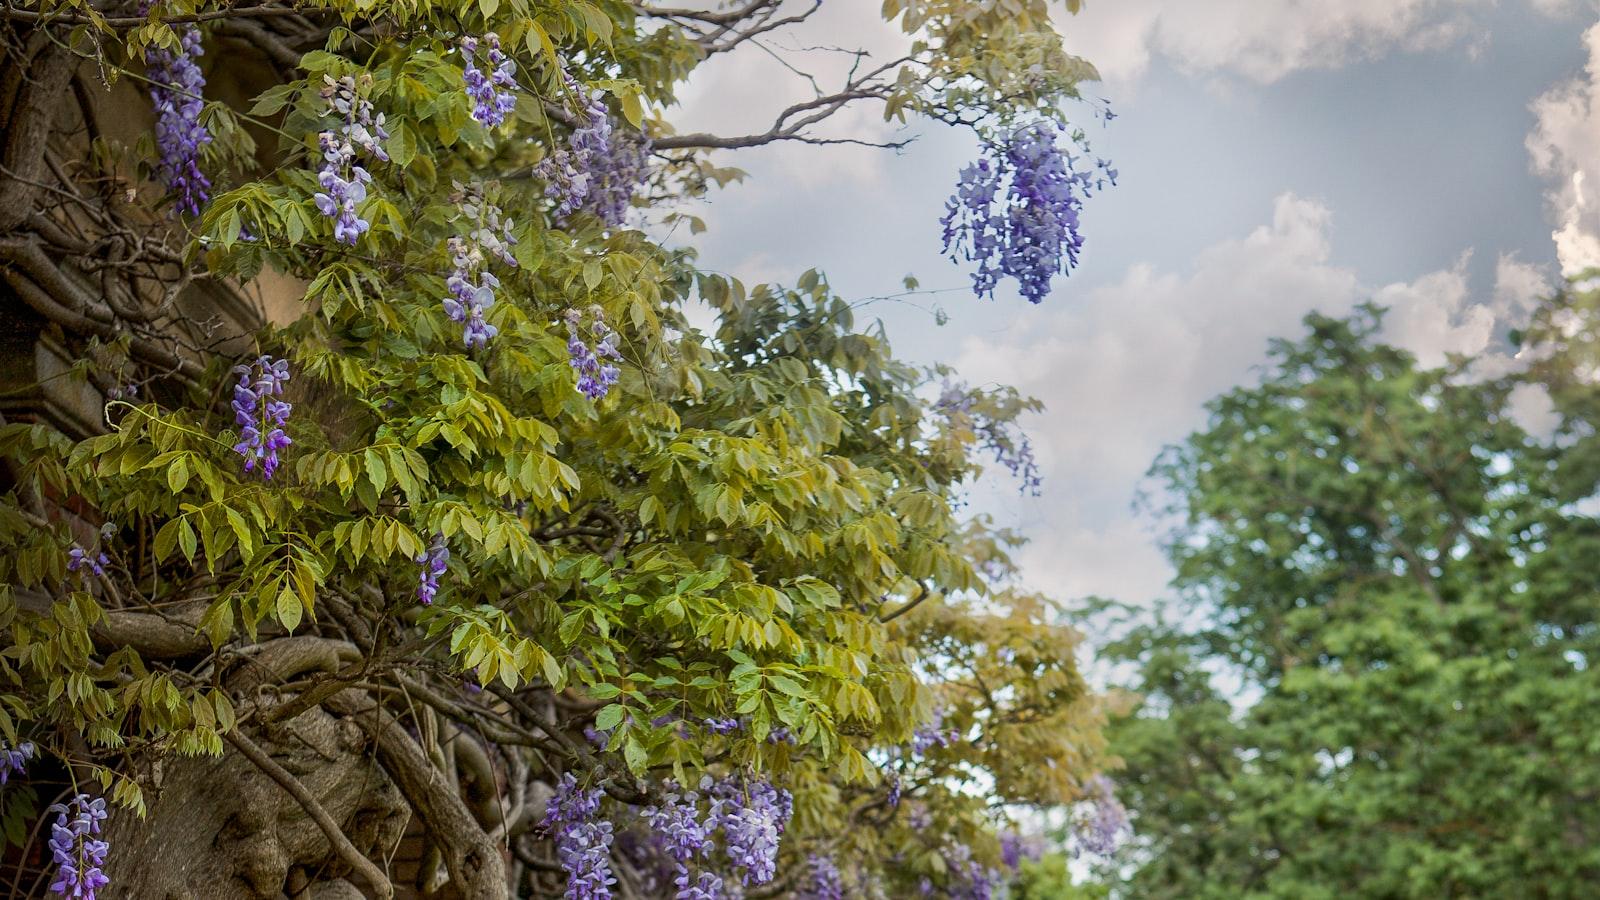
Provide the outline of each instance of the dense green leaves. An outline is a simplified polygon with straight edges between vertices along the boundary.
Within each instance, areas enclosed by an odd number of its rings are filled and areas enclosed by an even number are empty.
[[[1154,470],[1174,491],[1183,520],[1171,542],[1181,600],[1156,624],[1132,619],[1110,654],[1137,664],[1141,708],[1114,728],[1113,747],[1128,763],[1122,779],[1141,840],[1125,856],[1129,896],[1186,897],[1499,896],[1508,888],[1549,898],[1584,896],[1600,870],[1600,859],[1586,835],[1600,825],[1591,802],[1600,750],[1585,710],[1594,694],[1595,522],[1561,505],[1548,450],[1526,437],[1510,414],[1511,382],[1475,382],[1452,370],[1420,371],[1408,354],[1377,342],[1378,313],[1368,309],[1345,321],[1312,317],[1305,339],[1278,344],[1261,385],[1234,390],[1212,402],[1209,426],[1163,457]]]
[[[612,2],[483,0],[469,5],[310,3],[321,47],[299,54],[267,43],[275,75],[241,110],[209,106],[215,197],[197,220],[165,220],[187,244],[143,278],[176,297],[194,281],[223,294],[244,286],[272,294],[278,319],[249,339],[199,344],[180,371],[145,372],[140,403],[108,402],[105,432],[74,441],[38,423],[0,425],[0,452],[15,475],[0,505],[1,734],[33,736],[78,778],[93,773],[129,806],[163,754],[221,753],[222,735],[241,724],[264,732],[318,705],[347,716],[357,694],[416,728],[419,756],[440,766],[439,725],[491,744],[545,785],[568,772],[637,804],[669,774],[690,785],[704,772],[771,776],[796,790],[795,860],[812,848],[856,862],[892,895],[951,878],[941,853],[960,841],[990,863],[1010,808],[1069,804],[1102,761],[1101,706],[1077,671],[1078,638],[1049,601],[1009,589],[1008,537],[961,516],[953,500],[980,468],[973,431],[942,416],[927,399],[934,372],[897,361],[884,334],[813,270],[790,289],[698,271],[692,254],[584,213],[560,219],[533,167],[563,146],[576,121],[568,76],[601,97],[617,133],[642,126],[666,148],[636,204],[673,221],[675,200],[738,177],[677,142],[662,114],[694,63],[739,44],[694,16]],[[903,119],[909,112],[981,120],[1053,114],[1093,69],[1061,53],[1044,3],[885,5],[906,32],[912,54],[856,93]],[[344,242],[319,204],[320,136],[338,127],[324,88],[342,79],[388,123],[357,212],[371,228]],[[469,193],[510,220],[511,259],[495,258],[494,340],[469,349],[444,303]],[[264,352],[290,361],[288,445],[271,480],[240,468],[229,369]],[[113,24],[81,2],[41,5],[82,28],[65,37],[112,75],[133,75],[146,46],[173,46],[172,17],[228,22],[232,6],[152,4],[147,24]],[[474,120],[457,48],[460,35],[493,32],[514,56],[519,87],[514,115],[491,129]],[[617,331],[620,380],[602,400],[577,392],[565,324],[569,310]],[[961,739],[920,759],[904,745],[938,709]],[[979,398],[996,422],[1037,408],[1011,391]],[[72,544],[110,560],[104,574],[66,570]],[[124,162],[125,147],[101,138],[92,152]],[[733,733],[711,734],[706,720],[742,720]],[[890,776],[905,793],[904,808],[886,800]],[[5,832],[31,810],[7,806]]]

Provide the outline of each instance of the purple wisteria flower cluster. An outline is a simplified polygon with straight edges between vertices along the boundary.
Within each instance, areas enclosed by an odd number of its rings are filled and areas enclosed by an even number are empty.
[[[959,733],[953,729],[943,728],[944,712],[942,708],[934,709],[932,720],[914,729],[911,741],[912,754],[920,756],[937,747],[947,747],[959,739]]]
[[[467,93],[473,104],[472,119],[490,128],[501,125],[516,106],[516,63],[501,50],[500,36],[491,32],[480,38],[469,36],[461,38],[459,45],[463,60],[463,74]],[[488,69],[487,75],[479,66],[479,50],[484,49],[483,57]]]
[[[67,568],[69,572],[76,572],[87,568],[94,577],[102,577],[105,573],[105,567],[109,564],[109,560],[104,552],[98,552],[92,557],[81,547],[75,544],[68,552]]]
[[[713,717],[705,719],[703,724],[712,734],[721,735],[727,735],[740,731],[744,724],[737,718],[719,718]]]
[[[750,724],[743,718],[724,718],[712,717],[704,719],[702,723],[708,732],[715,735],[726,736],[745,730]],[[797,745],[798,741],[792,731],[786,726],[773,726],[768,732],[766,742],[770,744],[780,744]]]
[[[23,771],[28,761],[32,759],[36,752],[36,747],[32,742],[24,741],[13,748],[4,741],[0,741],[0,785],[4,785],[12,775],[19,774]]]
[[[576,308],[569,309],[565,315],[569,338],[568,342],[569,364],[577,374],[577,390],[595,402],[603,399],[620,377],[620,369],[604,360],[620,361],[621,357],[616,347],[618,334],[605,323],[603,310],[597,305],[588,308],[590,322],[587,339],[583,332],[584,313]]]
[[[1128,827],[1127,811],[1115,796],[1113,783],[1105,775],[1095,775],[1087,784],[1086,798],[1090,805],[1088,814],[1079,820],[1076,832],[1078,842],[1076,848],[1098,856],[1108,856],[1116,850],[1122,834]]]
[[[497,327],[487,322],[485,314],[495,301],[495,290],[500,287],[500,280],[486,269],[491,258],[513,269],[518,265],[510,249],[517,242],[512,233],[513,223],[500,209],[486,199],[482,187],[457,184],[452,199],[459,211],[454,220],[465,224],[465,234],[451,237],[446,245],[452,262],[452,270],[446,281],[450,296],[442,300],[447,317],[464,325],[463,337],[467,348],[484,347],[498,332]]]
[[[1036,861],[1042,858],[1045,849],[1043,839],[1036,835],[1025,836],[1014,830],[1008,830],[1000,835],[1001,856],[1003,864],[1013,871],[1019,869],[1023,860]]]
[[[366,198],[372,175],[356,161],[358,148],[368,157],[385,162],[390,158],[379,142],[388,138],[383,113],[374,114],[372,103],[359,95],[356,80],[349,75],[336,80],[331,76],[324,76],[325,82],[321,94],[328,105],[329,112],[339,118],[338,126],[319,134],[317,142],[323,158],[317,180],[323,190],[313,196],[320,213],[334,220],[334,238],[351,246],[356,244],[361,234],[369,230],[371,224],[359,216],[358,207]]]
[[[976,409],[978,393],[946,379],[934,408],[949,424],[963,426],[971,429],[985,449],[1020,482],[1019,491],[1036,497],[1041,493],[1042,477],[1029,437],[1012,421],[999,420]]]
[[[555,149],[534,168],[534,175],[546,184],[546,196],[557,202],[552,217],[558,223],[564,223],[578,211],[590,211],[609,227],[621,226],[637,187],[647,175],[649,142],[643,134],[614,132],[600,92],[587,90],[569,75],[564,75],[567,90],[581,102],[580,118],[565,147]]]
[[[946,895],[953,900],[992,900],[1004,885],[1006,879],[999,870],[984,865],[973,858],[970,847],[966,844],[956,843],[946,848],[944,852],[945,865],[949,878],[946,885]]]
[[[630,130],[613,132],[608,155],[590,158],[588,189],[584,206],[610,228],[620,227],[625,220],[635,194],[648,175],[648,164],[651,145],[649,138],[641,132]]]
[[[923,831],[933,827],[933,817],[930,809],[924,803],[915,803],[909,808],[907,819],[908,824],[913,830]]]
[[[290,403],[278,399],[283,393],[285,384],[290,378],[288,361],[263,355],[250,366],[237,366],[232,371],[239,376],[231,403],[240,429],[240,441],[232,448],[245,459],[244,471],[253,471],[259,462],[263,480],[270,480],[279,465],[278,452],[293,443],[283,430],[292,408]]]
[[[1106,160],[1098,160],[1096,171],[1077,171],[1077,160],[1059,145],[1060,125],[1047,120],[1014,127],[984,148],[986,156],[963,169],[942,221],[943,251],[953,259],[978,263],[972,280],[975,294],[991,299],[1002,275],[1016,279],[1023,297],[1037,304],[1049,293],[1051,279],[1076,267],[1084,238],[1080,230],[1080,215],[1085,198],[1109,183],[1114,186],[1117,172]]]
[[[710,794],[713,798],[711,817],[722,827],[727,857],[737,870],[744,885],[769,883],[775,875],[781,837],[793,813],[793,799],[788,790],[776,787],[764,778],[756,778],[742,785],[733,779],[727,779],[712,786]]]
[[[195,60],[203,54],[200,29],[192,24],[177,26],[180,47],[175,51],[153,45],[145,50],[146,73],[150,80],[149,93],[156,115],[154,135],[159,158],[157,176],[176,199],[176,209],[196,216],[208,198],[211,184],[199,166],[200,148],[211,142],[212,136],[199,120],[205,104],[201,96],[206,81]]]
[[[105,800],[99,797],[91,801],[88,795],[80,793],[67,803],[51,805],[47,810],[59,814],[48,843],[57,872],[56,880],[50,885],[50,891],[61,896],[78,900],[95,900],[96,892],[111,882],[102,870],[109,848],[107,842],[96,838],[107,815]]]
[[[568,900],[609,900],[613,896],[611,887],[615,882],[610,865],[610,850],[613,839],[612,823],[599,818],[599,808],[603,792],[600,788],[580,790],[572,773],[566,773],[558,784],[555,796],[550,801],[542,826],[554,835],[558,860],[568,877],[567,889],[564,895]]]
[[[811,852],[808,856],[808,881],[796,895],[801,900],[844,900],[845,895],[841,873],[832,858]]]
[[[699,811],[700,794],[693,791],[679,792],[669,783],[660,803],[646,808],[643,815],[659,847],[672,860],[674,868],[673,884],[678,888],[677,900],[722,897],[724,887],[721,878],[713,873],[703,872],[696,876],[690,871],[690,862],[710,853],[715,822],[711,818],[701,819]]]
[[[442,534],[435,534],[429,546],[414,560],[420,565],[419,584],[416,593],[418,600],[424,605],[431,605],[439,589],[439,579],[446,571],[450,554]]]

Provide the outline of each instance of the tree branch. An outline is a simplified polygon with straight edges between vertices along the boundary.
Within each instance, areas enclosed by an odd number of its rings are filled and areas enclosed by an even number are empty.
[[[918,585],[920,589],[919,594],[894,612],[879,617],[880,622],[886,623],[902,616],[916,608],[930,596],[931,592],[926,583],[919,581]]]
[[[443,853],[451,877],[464,900],[499,900],[507,896],[505,865],[499,849],[476,820],[457,792],[448,784],[400,724],[363,693],[349,689],[329,699],[326,704],[364,729],[376,742],[379,759]]]
[[[391,898],[395,895],[393,887],[381,870],[352,844],[339,826],[299,780],[272,759],[258,746],[242,733],[236,730],[222,734],[223,738],[292,796],[328,838],[338,856],[364,879],[380,898]]]
[[[150,24],[151,18],[143,16],[121,17],[95,17],[72,13],[45,13],[18,9],[8,4],[0,9],[0,19],[40,24],[91,25],[103,25],[113,28],[135,28]],[[307,15],[331,10],[267,6],[256,6],[158,18],[159,22],[165,24],[199,23],[226,19],[253,19]]]

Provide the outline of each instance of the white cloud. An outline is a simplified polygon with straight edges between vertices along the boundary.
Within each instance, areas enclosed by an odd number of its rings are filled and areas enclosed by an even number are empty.
[[[1531,4],[1535,10],[1543,15],[1553,18],[1561,18],[1571,16],[1586,9],[1591,10],[1600,10],[1600,3],[1595,0],[1531,0]]]
[[[1541,270],[1508,256],[1498,259],[1494,291],[1476,297],[1467,274],[1467,253],[1453,267],[1375,289],[1364,285],[1355,272],[1330,262],[1330,212],[1322,203],[1286,193],[1275,200],[1272,223],[1199,252],[1186,273],[1164,272],[1149,264],[1133,265],[1120,280],[1025,315],[1003,334],[965,339],[956,367],[975,384],[1009,383],[1045,401],[1048,411],[1026,423],[1045,473],[1046,497],[1006,513],[1045,521],[1021,523],[1036,542],[1021,558],[1029,582],[1073,596],[1094,592],[1135,600],[1149,598],[1170,573],[1152,548],[1146,523],[1128,508],[1136,486],[1161,447],[1204,425],[1204,401],[1252,378],[1251,370],[1264,361],[1269,339],[1302,334],[1301,319],[1312,310],[1341,316],[1369,298],[1391,306],[1386,337],[1415,352],[1426,366],[1442,363],[1448,352],[1487,353],[1491,358],[1481,374],[1506,372],[1512,362],[1495,351],[1494,339],[1507,324],[1518,324],[1547,285]],[[1537,425],[1543,420],[1538,396],[1517,396],[1519,419]]]
[[[1115,3],[1089,3],[1079,15],[1060,19],[1070,49],[1091,59],[1109,81],[1126,84],[1137,79],[1158,55],[1184,71],[1197,74],[1227,74],[1267,84],[1301,69],[1329,69],[1399,51],[1426,51],[1461,45],[1473,49],[1487,36],[1473,15],[1493,5],[1492,0],[1246,0],[1125,0]]]
[[[1588,29],[1584,36],[1590,57],[1584,73],[1550,89],[1531,104],[1537,124],[1526,140],[1534,171],[1554,182],[1547,198],[1558,228],[1552,234],[1563,273],[1576,273],[1591,267],[1600,267],[1600,198],[1594,195],[1600,192],[1600,23]]]
[[[1391,309],[1385,321],[1385,338],[1411,350],[1423,367],[1432,368],[1445,364],[1447,354],[1476,354],[1485,350],[1494,334],[1496,315],[1489,307],[1471,302],[1466,269],[1471,253],[1462,254],[1452,269],[1427,274],[1412,282],[1385,286],[1374,295],[1374,301]]]

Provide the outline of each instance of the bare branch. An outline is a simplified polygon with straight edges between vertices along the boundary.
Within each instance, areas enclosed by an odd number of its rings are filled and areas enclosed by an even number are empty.
[[[912,138],[896,141],[875,141],[857,138],[827,138],[809,134],[807,129],[824,121],[852,103],[865,100],[885,101],[891,93],[891,86],[878,80],[884,73],[914,60],[910,57],[901,57],[883,63],[863,74],[853,76],[839,92],[823,94],[793,104],[779,112],[772,125],[765,133],[733,137],[724,137],[703,133],[660,137],[653,142],[653,148],[662,151],[689,149],[738,149],[759,146],[780,141],[792,141],[816,145],[849,144],[888,149],[898,149],[910,143]]]
[[[652,17],[695,21],[720,26],[728,26],[769,7],[774,8],[781,4],[782,0],[751,0],[743,6],[722,12],[677,8],[656,7],[643,3],[634,3],[634,8],[642,14]]]

